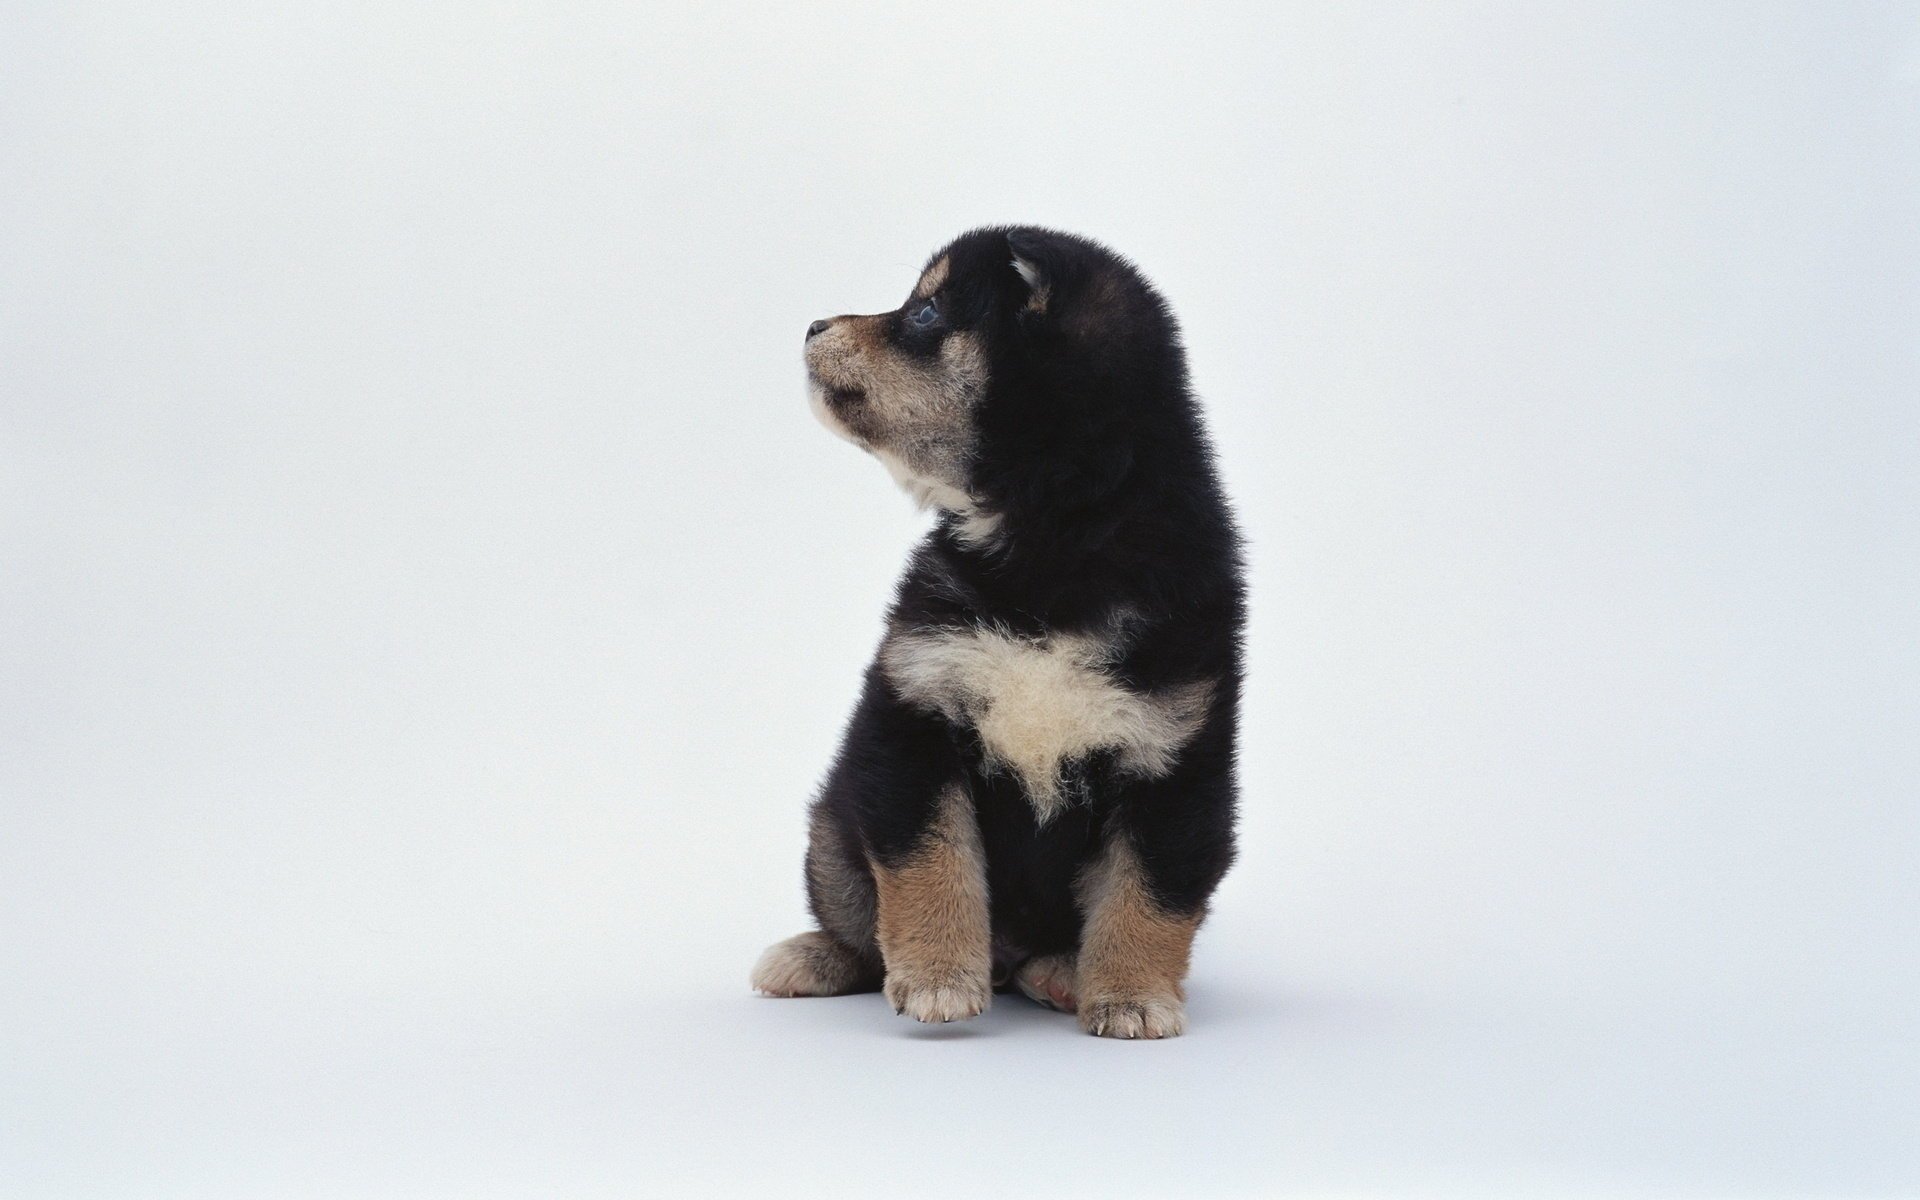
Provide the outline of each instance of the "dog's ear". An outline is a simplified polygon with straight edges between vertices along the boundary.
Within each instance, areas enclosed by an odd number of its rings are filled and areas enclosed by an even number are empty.
[[[1020,228],[1011,230],[1006,235],[1011,268],[1024,287],[1026,298],[1021,311],[1027,314],[1045,314],[1052,296],[1056,275],[1056,258],[1045,234],[1035,230]]]

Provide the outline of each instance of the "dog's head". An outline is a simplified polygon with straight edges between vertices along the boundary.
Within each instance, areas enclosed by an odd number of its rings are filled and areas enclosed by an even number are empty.
[[[1071,484],[1113,487],[1129,470],[1140,399],[1158,391],[1185,394],[1184,366],[1170,318],[1155,292],[1126,260],[1083,238],[1030,227],[998,227],[969,231],[932,256],[902,305],[887,312],[816,320],[807,330],[805,353],[812,409],[828,428],[874,454],[920,503],[984,520]]]

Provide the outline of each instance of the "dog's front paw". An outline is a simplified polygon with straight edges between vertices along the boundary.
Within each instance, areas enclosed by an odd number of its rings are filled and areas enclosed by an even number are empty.
[[[988,971],[952,970],[888,971],[883,990],[885,997],[893,1006],[896,1013],[909,1016],[921,1022],[938,1023],[972,1018],[986,1009],[991,1001],[990,977]]]
[[[1183,1003],[1176,995],[1111,996],[1081,999],[1078,1011],[1079,1022],[1086,1031],[1097,1036],[1128,1039],[1155,1039],[1178,1036],[1185,1031],[1186,1021]]]

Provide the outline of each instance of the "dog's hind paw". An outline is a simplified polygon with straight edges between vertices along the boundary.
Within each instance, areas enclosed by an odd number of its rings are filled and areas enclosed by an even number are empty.
[[[1077,1006],[1075,991],[1075,963],[1072,955],[1047,955],[1027,960],[1014,973],[1013,982],[1021,992],[1036,1003],[1067,1013],[1075,1013]]]
[[[751,985],[757,992],[776,997],[831,996],[872,990],[877,982],[877,972],[860,955],[821,932],[815,931],[797,935],[769,947],[759,959],[750,976]]]

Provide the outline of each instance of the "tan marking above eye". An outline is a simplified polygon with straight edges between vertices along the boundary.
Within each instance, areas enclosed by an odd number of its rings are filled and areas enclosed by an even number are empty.
[[[936,293],[947,281],[950,268],[950,260],[948,256],[942,256],[927,269],[914,288],[913,294],[915,298],[923,299]]]

